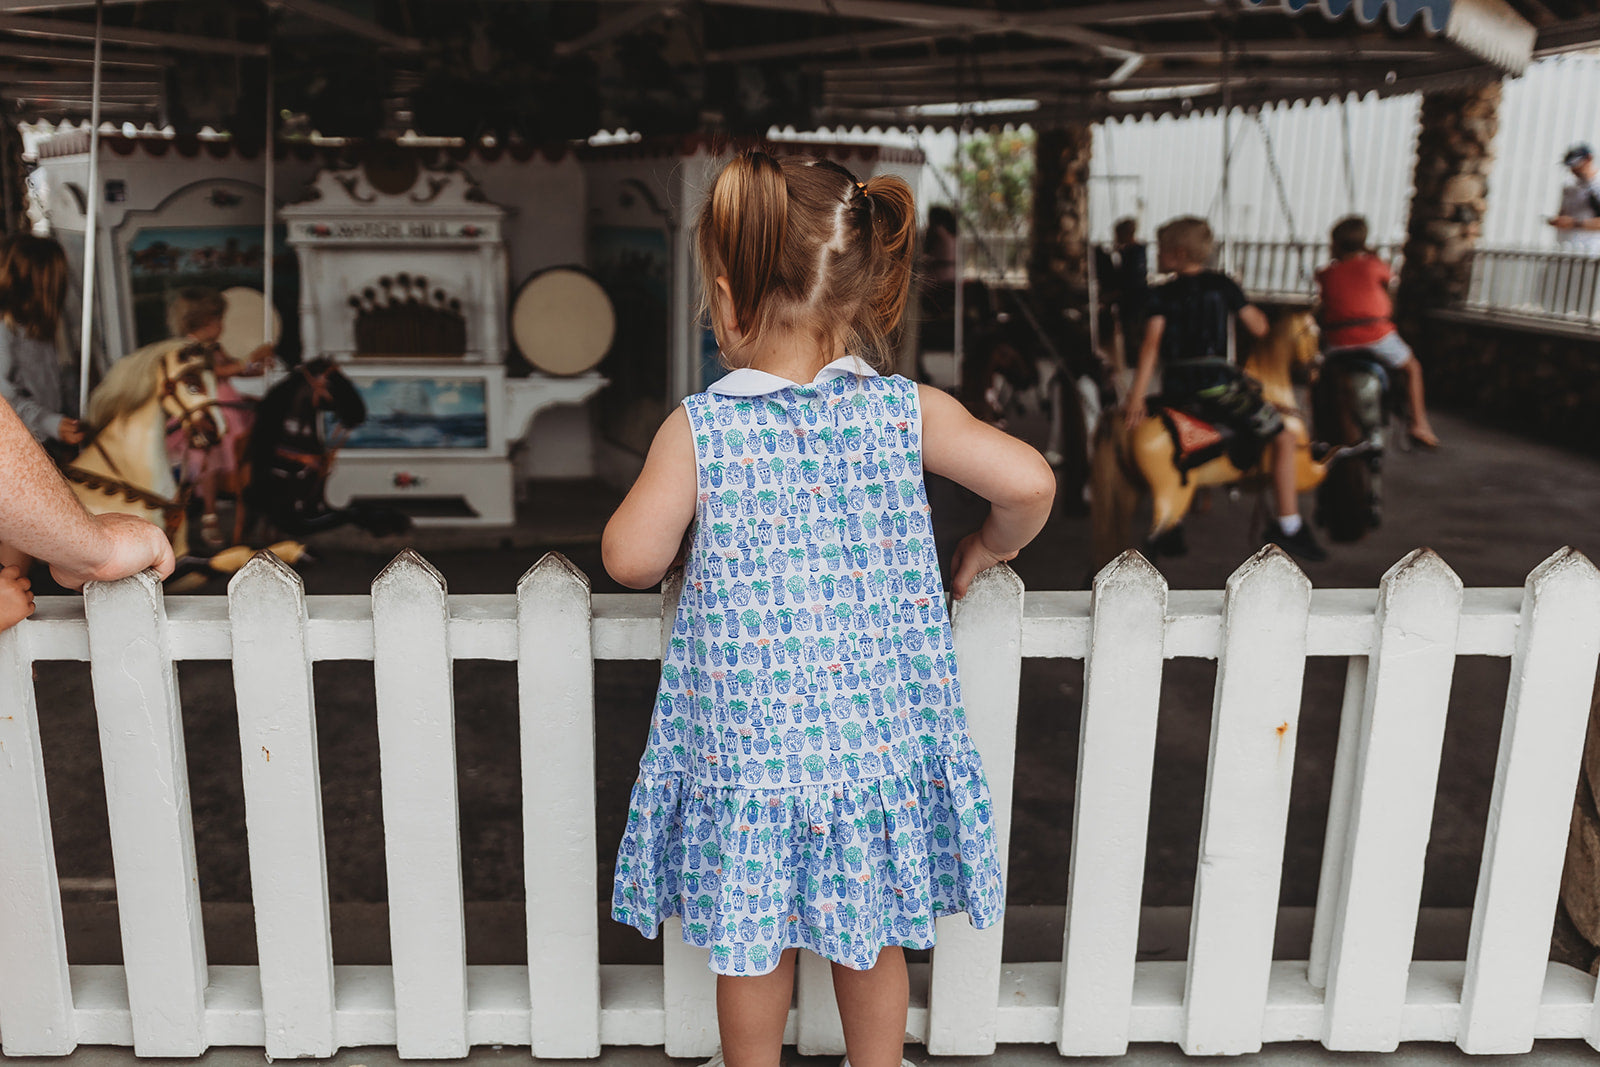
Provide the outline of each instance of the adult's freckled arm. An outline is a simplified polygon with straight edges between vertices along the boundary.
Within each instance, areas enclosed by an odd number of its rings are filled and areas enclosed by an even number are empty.
[[[0,541],[73,574],[95,577],[115,549],[104,525],[88,513],[8,403],[0,402]]]

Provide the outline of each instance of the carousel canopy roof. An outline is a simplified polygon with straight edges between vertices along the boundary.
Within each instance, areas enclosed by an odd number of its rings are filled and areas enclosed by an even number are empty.
[[[188,134],[209,126],[246,143],[262,140],[269,84],[286,132],[369,138],[405,132],[472,139],[488,135],[537,143],[623,127],[648,135],[710,130],[746,135],[784,126],[1053,122],[1369,91],[1404,92],[1519,72],[1536,55],[1600,41],[1600,0],[735,0],[240,0],[104,0],[102,116],[113,121],[154,122]],[[0,97],[12,119],[80,119],[90,114],[93,0],[0,0]]]

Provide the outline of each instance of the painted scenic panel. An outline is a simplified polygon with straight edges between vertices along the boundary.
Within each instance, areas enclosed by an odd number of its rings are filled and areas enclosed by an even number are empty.
[[[351,376],[366,405],[368,417],[344,442],[344,448],[415,450],[480,450],[488,447],[487,385],[483,378],[457,377]]]
[[[170,336],[165,316],[171,300],[182,288],[201,287],[222,291],[237,285],[263,290],[263,229],[255,224],[187,227],[146,227],[137,231],[127,245],[128,273],[135,324],[135,344],[142,345]],[[299,285],[296,257],[284,242],[284,229],[278,226],[273,259],[274,299],[285,331],[278,347],[281,355],[299,353],[297,301]]]

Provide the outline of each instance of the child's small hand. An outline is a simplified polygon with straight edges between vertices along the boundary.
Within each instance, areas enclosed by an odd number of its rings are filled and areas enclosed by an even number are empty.
[[[32,615],[35,609],[34,596],[31,590],[31,582],[19,567],[8,566],[0,570],[0,630],[9,629],[20,621]]]
[[[79,420],[64,416],[59,422],[57,429],[56,439],[68,445],[76,445],[82,443],[85,438],[85,433]]]
[[[1123,415],[1126,430],[1131,433],[1143,422],[1147,415],[1145,403],[1130,401],[1126,406]]]
[[[952,556],[952,574],[951,589],[956,600],[964,597],[973,579],[980,573],[995,565],[1015,558],[1015,551],[1004,554],[995,552],[984,542],[981,530],[969,535],[960,542]]]

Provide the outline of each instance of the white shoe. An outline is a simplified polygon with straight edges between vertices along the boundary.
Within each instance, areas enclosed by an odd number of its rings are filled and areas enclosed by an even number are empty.
[[[847,1055],[841,1059],[839,1067],[852,1067]],[[918,1066],[908,1059],[902,1059],[901,1063],[901,1067],[916,1067]],[[720,1065],[720,1051],[717,1058]],[[709,1067],[709,1065],[702,1065],[702,1067]]]

